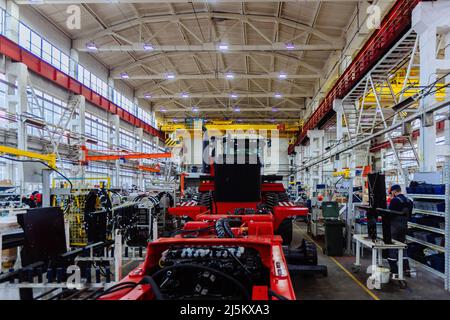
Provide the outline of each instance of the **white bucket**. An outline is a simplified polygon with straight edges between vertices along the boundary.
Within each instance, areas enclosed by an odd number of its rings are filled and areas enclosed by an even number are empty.
[[[381,267],[377,267],[376,270],[376,272],[380,274],[380,279],[382,284],[386,284],[389,283],[390,275],[390,270],[389,268]]]

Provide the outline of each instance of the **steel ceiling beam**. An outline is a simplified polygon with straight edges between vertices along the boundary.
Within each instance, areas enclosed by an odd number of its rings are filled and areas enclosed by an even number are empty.
[[[301,111],[297,108],[277,108],[277,111],[275,112],[272,111],[272,108],[268,107],[254,108],[246,108],[239,105],[240,110],[241,111],[237,112],[232,108],[227,109],[221,108],[216,108],[206,107],[208,108],[196,107],[198,108],[198,112],[228,112],[237,114],[247,112],[271,112],[275,115],[279,112],[295,112],[299,113]],[[165,113],[178,112],[194,112],[190,109],[176,108],[168,108],[164,111]],[[155,110],[155,112],[162,112],[161,110]]]
[[[182,97],[182,93],[165,95],[163,94],[155,94],[150,97],[143,92],[138,92],[135,97],[142,98],[151,98],[152,100],[169,99],[175,99],[188,100],[194,98],[204,99],[211,98],[231,98],[231,93],[191,93],[186,97]],[[279,98],[275,97],[276,92],[248,92],[246,93],[236,93],[239,98],[262,98],[271,97],[275,99],[292,98],[297,98],[312,97],[313,93],[296,93],[282,94]]]
[[[204,3],[208,0],[31,0],[16,0],[15,2],[19,4],[29,4],[33,5],[38,4],[79,4],[83,3],[92,4],[109,4],[113,3],[132,4],[149,3],[153,4],[166,3]],[[279,2],[272,0],[214,0],[214,3],[236,3],[240,2],[249,3],[268,3]],[[283,2],[315,2],[318,0],[283,0]],[[339,0],[343,2],[354,2],[354,0]],[[334,2],[338,0],[321,0],[319,1]]]
[[[117,65],[113,68],[111,70],[112,73],[118,73],[140,67],[149,63],[161,60],[170,57],[177,58],[180,56],[185,57],[187,53],[179,52],[170,52],[166,53],[157,53],[142,57],[137,61],[131,63],[128,61]],[[265,57],[270,57],[274,56],[279,59],[284,60],[288,63],[295,63],[304,68],[314,73],[321,73],[322,70],[304,61],[300,58],[294,55],[290,54],[286,52],[265,52],[255,51],[253,55]],[[231,54],[236,54],[236,52],[228,52]]]
[[[206,74],[174,74],[175,78],[171,81],[180,80],[191,80],[214,79],[234,80],[241,79],[280,79],[280,73],[272,72],[274,73],[256,74],[246,74],[232,73],[232,79],[229,75],[221,73],[217,74],[212,73]],[[118,79],[141,80],[167,80],[167,74],[163,73],[155,74],[144,74],[138,75],[118,73],[116,72],[112,74],[112,79]],[[320,74],[285,74],[285,79],[312,79],[312,80],[320,78]]]
[[[249,14],[223,13],[197,12],[196,14],[192,13],[178,13],[175,15],[167,14],[156,16],[140,17],[140,18],[118,23],[110,26],[106,29],[101,31],[95,31],[74,40],[73,47],[80,47],[85,46],[86,42],[94,40],[111,34],[115,32],[119,32],[136,26],[140,24],[169,22],[172,23],[178,23],[185,20],[209,19],[220,19],[237,20],[243,23],[251,22],[258,22],[278,24],[284,25],[295,29],[299,29],[314,35],[330,44],[341,45],[341,50],[344,45],[344,39],[330,36],[308,25],[293,21],[293,20],[271,16]]]
[[[296,44],[294,48],[287,48],[285,43],[280,42],[264,45],[228,45],[228,50],[220,50],[217,44],[213,43],[206,43],[199,45],[165,45],[153,46],[152,52],[158,53],[159,52],[234,52],[275,51],[330,51],[343,49],[340,44]],[[149,50],[144,49],[145,43],[134,43],[127,45],[108,45],[98,46],[96,50],[91,50],[86,48],[86,44],[76,47],[76,50],[83,52],[127,52],[131,51],[140,52],[148,52]]]

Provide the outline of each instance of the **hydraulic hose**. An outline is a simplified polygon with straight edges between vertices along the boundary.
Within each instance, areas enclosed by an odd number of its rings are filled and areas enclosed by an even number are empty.
[[[182,269],[189,269],[187,268],[198,269],[208,271],[214,273],[219,276],[221,276],[226,279],[232,282],[235,286],[239,288],[245,298],[245,300],[250,300],[250,295],[246,288],[239,281],[233,277],[217,269],[201,265],[193,264],[175,264],[177,265],[168,266],[161,269],[152,274],[152,277],[155,278],[165,272],[169,270]]]

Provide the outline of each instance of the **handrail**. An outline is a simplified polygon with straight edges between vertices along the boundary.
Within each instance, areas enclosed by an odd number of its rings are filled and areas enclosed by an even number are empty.
[[[421,0],[404,0],[397,1],[382,22],[380,28],[374,32],[329,92],[320,105],[313,113],[306,122],[296,139],[295,143],[289,146],[288,153],[293,154],[295,146],[299,146],[305,139],[308,131],[317,127],[333,110],[333,101],[344,97],[367,73],[377,62],[395,43],[402,36],[410,29],[412,17],[412,12],[415,7]]]

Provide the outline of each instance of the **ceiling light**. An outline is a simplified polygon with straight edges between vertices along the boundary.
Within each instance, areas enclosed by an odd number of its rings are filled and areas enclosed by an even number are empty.
[[[295,45],[292,43],[286,43],[285,45],[286,49],[290,50],[295,49]]]
[[[145,43],[144,42],[143,49],[146,51],[150,51],[154,50],[154,48],[151,44]]]
[[[221,43],[223,44],[219,44],[218,48],[220,49],[218,50],[228,50],[228,48],[229,48],[227,44]]]
[[[229,79],[233,79],[234,78],[234,74],[230,73],[226,73],[226,78]]]
[[[177,123],[178,121],[175,117],[173,120],[174,123]]]
[[[286,79],[287,78],[287,74],[282,72],[283,73],[280,73],[278,77],[281,79]]]
[[[282,98],[282,95],[279,93],[275,93],[274,96],[276,98]]]
[[[123,79],[128,79],[129,78],[129,74],[125,72],[124,72],[120,74],[120,77]]]
[[[192,110],[193,112],[197,112],[200,110],[196,107],[193,107]]]
[[[184,92],[184,93],[181,94],[181,97],[184,98],[188,98],[189,96],[189,94]]]
[[[232,93],[231,96],[232,99],[237,99],[238,97],[238,95],[234,93]]]
[[[234,112],[240,112],[240,108],[239,107],[235,107],[237,108],[234,108]]]
[[[145,99],[151,99],[152,97],[153,96],[149,93],[144,93],[144,95],[143,95]]]
[[[273,107],[272,110],[272,112],[276,112],[279,110],[277,108]]]
[[[97,47],[94,42],[91,42],[86,44],[86,48],[89,50],[96,51],[97,49]]]
[[[168,111],[164,108],[161,108],[160,111],[161,112],[165,112]]]
[[[166,78],[169,79],[175,79],[175,74],[171,73],[167,73]]]

